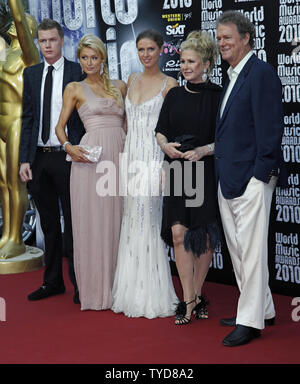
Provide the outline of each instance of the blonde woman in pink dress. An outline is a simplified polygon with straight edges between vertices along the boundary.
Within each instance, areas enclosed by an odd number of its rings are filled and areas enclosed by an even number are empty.
[[[107,172],[99,173],[99,163],[93,163],[86,159],[87,152],[79,146],[74,146],[69,143],[65,129],[65,125],[72,110],[76,108],[87,132],[81,140],[80,145],[101,146],[102,150],[100,162],[108,162],[114,166],[118,176],[119,153],[122,153],[125,139],[124,124],[124,107],[123,100],[126,94],[126,84],[119,80],[113,82],[109,79],[106,61],[106,52],[103,42],[97,37],[93,35],[85,35],[78,44],[77,54],[83,70],[87,76],[84,81],[69,83],[65,90],[63,100],[63,109],[56,129],[56,133],[61,143],[72,159],[70,186],[74,249],[74,266],[82,310],[102,310],[112,308],[112,288],[117,258],[123,205],[122,200],[118,193],[118,177],[114,178],[108,182],[115,183],[116,193],[112,196],[100,194],[101,176]]]

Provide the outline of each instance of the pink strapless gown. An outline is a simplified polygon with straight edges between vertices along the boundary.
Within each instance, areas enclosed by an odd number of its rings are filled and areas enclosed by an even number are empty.
[[[99,196],[96,187],[99,190],[103,174],[99,173],[99,167],[101,163],[86,163],[72,162],[70,185],[74,250],[74,266],[82,310],[100,310],[112,308],[112,290],[118,250],[122,212],[122,198],[118,196]],[[125,134],[123,130],[124,108],[120,108],[114,99],[99,98],[92,91],[85,81],[81,82],[87,100],[78,111],[87,133],[82,138],[80,144],[94,146],[98,145],[102,146],[101,162],[109,161],[114,163],[116,172],[116,190],[118,190],[119,153],[122,153],[125,139]]]

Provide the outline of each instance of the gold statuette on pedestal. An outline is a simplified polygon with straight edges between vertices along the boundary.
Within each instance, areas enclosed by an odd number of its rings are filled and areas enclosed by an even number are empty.
[[[26,185],[22,183],[19,177],[19,149],[21,129],[22,109],[23,75],[24,68],[40,62],[40,58],[39,53],[34,41],[37,31],[37,22],[31,15],[25,14],[21,0],[8,0],[8,4],[13,18],[13,21],[8,31],[11,42],[6,51],[4,61],[0,61],[0,194],[2,209],[3,227],[2,236],[0,240],[0,275],[2,267],[1,260],[5,260],[26,254],[26,248],[22,236],[22,229],[24,216],[28,206],[28,202]]]

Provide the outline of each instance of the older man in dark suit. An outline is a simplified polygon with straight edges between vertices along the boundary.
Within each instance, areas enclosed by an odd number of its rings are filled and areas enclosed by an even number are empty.
[[[236,317],[221,320],[222,325],[235,326],[234,330],[222,341],[225,346],[234,346],[244,344],[260,336],[260,331],[265,325],[274,323],[275,311],[271,293],[268,283],[268,250],[267,243],[270,208],[274,189],[279,175],[284,183],[282,154],[281,145],[283,130],[282,92],[281,83],[274,69],[268,64],[258,59],[252,50],[255,36],[254,27],[248,19],[238,12],[228,11],[222,14],[218,21],[217,34],[219,48],[223,59],[229,63],[228,75],[229,79],[225,85],[221,99],[217,122],[215,142],[215,159],[217,178],[219,183],[218,196],[221,216],[225,235],[240,293]]]
[[[82,80],[82,73],[80,65],[66,60],[62,55],[62,49],[64,42],[63,28],[55,21],[45,18],[38,27],[38,44],[44,59],[44,63],[26,68],[23,75],[24,79],[22,129],[20,147],[20,177],[23,182],[28,182],[28,188],[33,197],[40,215],[41,225],[45,240],[45,267],[43,284],[40,288],[29,295],[28,299],[32,301],[42,299],[52,295],[60,294],[65,292],[62,269],[63,245],[69,264],[69,275],[74,287],[74,302],[79,302],[78,293],[73,264],[73,246],[69,189],[70,163],[66,162],[66,154],[55,134],[55,128],[61,111],[63,91],[67,83]],[[74,111],[67,125],[69,141],[73,144],[78,144],[84,132],[84,128],[76,111]],[[60,214],[62,209],[64,220],[64,240],[62,236]]]

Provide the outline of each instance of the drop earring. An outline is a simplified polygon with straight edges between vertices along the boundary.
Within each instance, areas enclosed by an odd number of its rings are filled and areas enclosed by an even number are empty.
[[[208,77],[207,73],[207,69],[204,69],[202,77],[203,82],[206,82]]]
[[[102,62],[100,66],[100,75],[102,75],[104,71],[104,63]]]

